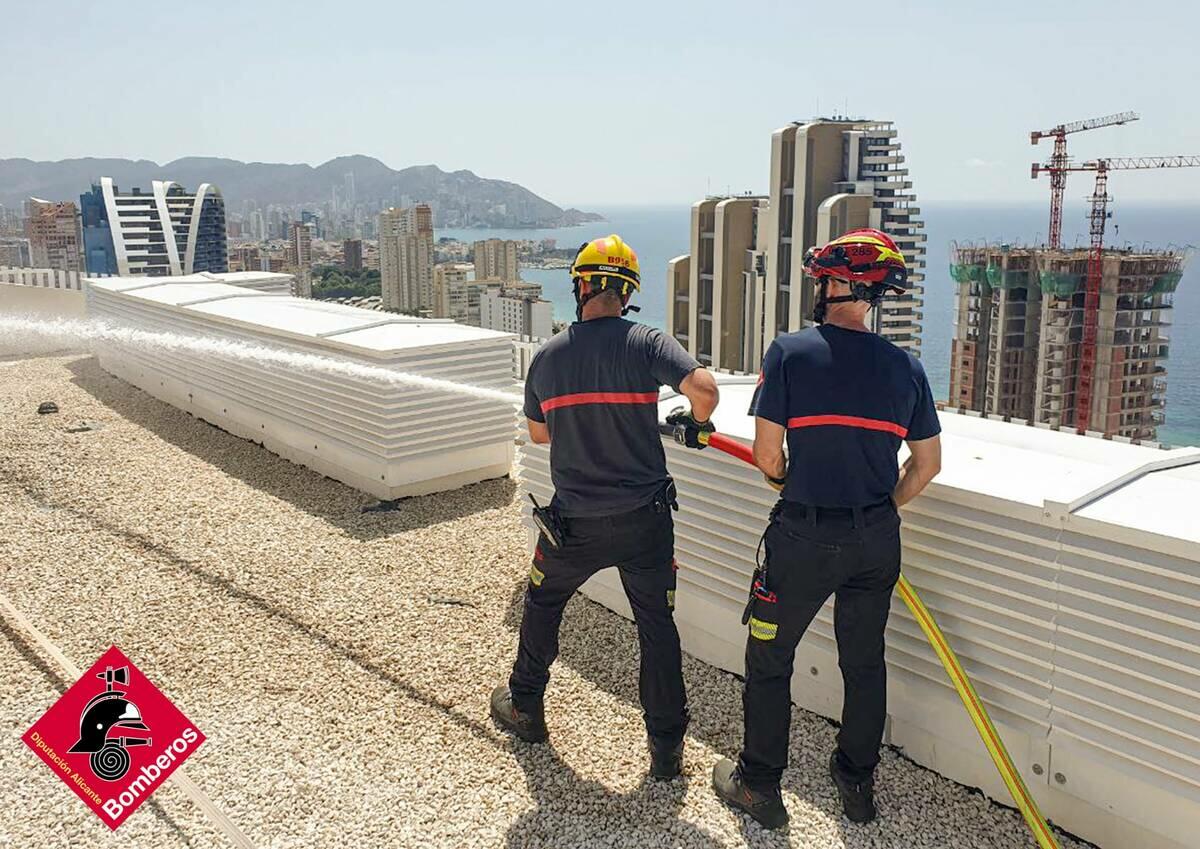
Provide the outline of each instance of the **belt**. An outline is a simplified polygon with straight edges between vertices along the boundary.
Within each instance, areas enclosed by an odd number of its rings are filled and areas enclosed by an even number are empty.
[[[673,480],[669,480],[654,496],[650,501],[641,506],[625,512],[603,516],[562,516],[562,520],[569,526],[574,526],[579,529],[607,527],[655,515],[664,515],[679,509],[676,497],[676,488]]]
[[[885,500],[861,507],[828,507],[781,500],[776,509],[778,514],[794,521],[803,521],[813,524],[832,524],[858,526],[871,525],[895,515],[897,510],[891,497]]]

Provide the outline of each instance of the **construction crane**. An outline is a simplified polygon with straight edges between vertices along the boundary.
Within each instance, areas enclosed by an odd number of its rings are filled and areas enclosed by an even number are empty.
[[[1054,150],[1048,163],[1042,164],[1035,163],[1032,167],[1032,178],[1036,179],[1042,171],[1049,173],[1051,181],[1051,201],[1048,245],[1052,248],[1059,248],[1061,241],[1062,208],[1068,171],[1072,170],[1066,150],[1066,136],[1072,133],[1126,123],[1140,118],[1136,112],[1128,111],[1120,113],[1063,124],[1048,130],[1031,132],[1031,144],[1037,145],[1041,138],[1054,137]]]
[[[1078,165],[1065,164],[1059,168],[1065,181],[1065,173],[1073,171],[1090,171],[1096,174],[1094,191],[1090,199],[1089,226],[1090,242],[1086,278],[1083,330],[1075,399],[1075,427],[1080,434],[1090,428],[1092,393],[1096,360],[1096,340],[1098,329],[1099,304],[1103,267],[1103,247],[1110,197],[1107,192],[1108,172],[1116,170],[1138,170],[1172,168],[1200,167],[1200,156],[1170,156],[1166,157],[1116,157],[1091,160]],[[1038,174],[1039,165],[1034,165],[1034,177]]]

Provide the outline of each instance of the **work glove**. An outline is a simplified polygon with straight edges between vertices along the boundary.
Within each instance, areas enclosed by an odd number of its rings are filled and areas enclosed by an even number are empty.
[[[676,441],[688,447],[701,450],[707,447],[707,435],[715,432],[715,428],[710,421],[697,421],[690,410],[686,410],[682,407],[677,407],[666,418],[666,423],[673,426],[675,430],[674,434]]]

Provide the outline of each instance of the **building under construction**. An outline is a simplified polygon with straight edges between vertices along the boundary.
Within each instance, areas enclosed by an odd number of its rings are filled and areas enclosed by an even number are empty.
[[[1166,334],[1174,292],[1182,275],[1184,255],[1178,252],[1104,249],[1093,356],[1087,356],[1084,327],[1089,250],[1036,248],[1005,245],[954,245],[950,273],[957,285],[955,331],[951,354],[950,405],[1070,429],[1086,421],[1086,430],[1137,440],[1153,441],[1164,416],[1169,338]],[[1094,362],[1088,403],[1082,386],[1087,362]]]

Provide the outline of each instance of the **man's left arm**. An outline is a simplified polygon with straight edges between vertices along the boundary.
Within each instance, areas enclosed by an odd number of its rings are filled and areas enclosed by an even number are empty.
[[[527,427],[530,437],[531,442],[538,444],[549,444],[551,440],[549,429],[545,422],[541,422],[531,419],[527,419]]]
[[[920,494],[941,470],[940,424],[928,380],[919,362],[913,358],[914,377],[918,386],[918,399],[912,416],[907,428],[906,443],[910,450],[910,455],[901,468],[899,480],[892,496],[898,507],[902,506]]]
[[[941,455],[940,434],[926,439],[906,441],[911,453],[900,470],[900,479],[892,495],[897,506],[902,506],[920,494],[941,470]]]
[[[752,404],[751,413],[755,415],[755,437],[753,452],[755,462],[774,489],[781,490],[787,474],[787,461],[783,450],[787,432],[788,410],[788,389],[783,359],[783,351],[777,340],[769,346],[762,363],[758,385]]]

